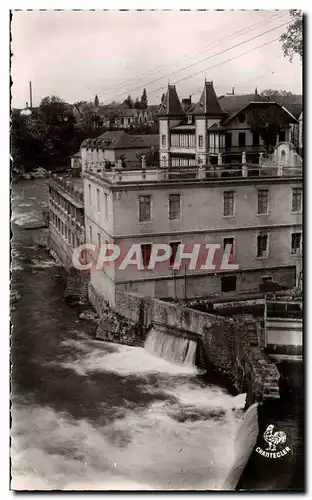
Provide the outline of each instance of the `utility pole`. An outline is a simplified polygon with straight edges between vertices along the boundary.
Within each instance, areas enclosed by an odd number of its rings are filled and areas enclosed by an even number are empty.
[[[33,106],[32,93],[32,83],[30,80],[29,84],[29,88],[30,104],[30,108],[31,110]]]
[[[184,266],[184,287],[185,297],[185,301],[187,298],[187,282],[186,267],[186,263]]]
[[[177,299],[177,289],[176,274],[175,269],[173,269],[174,286],[175,299]]]

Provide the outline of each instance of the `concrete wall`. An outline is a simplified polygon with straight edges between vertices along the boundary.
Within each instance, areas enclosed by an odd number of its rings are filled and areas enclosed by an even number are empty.
[[[48,245],[50,249],[54,251],[57,256],[60,260],[63,266],[68,267],[72,266],[72,257],[73,253],[72,249],[61,234],[55,229],[50,222],[49,228],[49,232]]]
[[[93,176],[84,177],[84,200],[86,224],[86,240],[90,243],[90,225],[94,226],[94,232],[92,227],[92,235],[97,239],[97,233],[103,229],[107,234],[103,234],[103,238],[114,232],[114,202],[112,190],[110,189],[109,185],[99,181]],[[97,189],[99,189],[99,209],[98,211],[97,196]],[[97,243],[96,239],[93,243]]]
[[[299,181],[271,180],[256,179],[251,183],[238,180],[234,183],[223,180],[219,183],[204,183],[200,185],[190,185],[170,186],[162,185],[160,190],[154,187],[133,186],[119,190],[119,198],[115,200],[114,206],[115,220],[115,236],[122,235],[137,235],[153,233],[167,233],[172,234],[180,232],[212,231],[216,229],[221,230],[232,231],[241,227],[281,225],[285,224],[296,225],[301,224],[301,214],[291,214],[292,188],[303,186]],[[151,195],[152,205],[152,221],[143,223],[138,222],[138,199],[139,195]],[[180,221],[170,221],[168,215],[169,193],[180,193],[182,201],[182,212]],[[230,190],[235,190],[235,212],[233,216],[223,216],[223,193]],[[269,189],[269,210],[267,215],[257,215],[258,203],[257,193],[258,189]],[[123,216],[127,212],[127,217]]]
[[[221,293],[221,277],[230,275],[230,273],[223,272],[211,273],[205,276],[195,275],[187,275],[186,281],[182,271],[179,276],[178,273],[174,279],[173,276],[156,280],[152,278],[148,280],[131,280],[131,275],[129,275],[128,281],[120,283],[116,282],[116,290],[138,293],[147,296],[162,298],[189,298],[196,297],[215,296]],[[263,267],[262,269],[245,272],[236,272],[237,279],[236,284],[236,291],[241,292],[252,292],[259,291],[259,286],[262,282],[262,277],[267,276],[272,276],[273,281],[288,288],[294,287],[296,283],[296,266],[269,269],[271,268]],[[226,297],[225,292],[221,295]],[[145,269],[141,273],[145,274]]]

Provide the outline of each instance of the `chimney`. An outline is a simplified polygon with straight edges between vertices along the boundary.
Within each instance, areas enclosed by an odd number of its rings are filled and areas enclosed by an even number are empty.
[[[188,110],[191,105],[191,96],[188,98],[183,98],[182,101],[182,107],[185,112]]]
[[[30,80],[29,84],[29,88],[30,100],[30,108],[31,110],[33,106],[32,97],[32,84]]]

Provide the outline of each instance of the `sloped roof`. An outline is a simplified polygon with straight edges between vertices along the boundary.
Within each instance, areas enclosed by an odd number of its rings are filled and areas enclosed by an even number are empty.
[[[211,125],[208,130],[211,131],[217,131],[221,132],[226,130],[223,126],[218,123],[215,123]]]
[[[134,135],[127,134],[125,131],[108,131],[96,138],[92,139],[87,139],[82,143],[81,147],[89,147],[107,149],[113,150],[116,149],[145,148],[151,147],[159,144],[159,138],[158,134]]]
[[[295,118],[298,119],[303,109],[302,98],[302,96],[298,96],[298,98],[300,97],[297,102],[289,103],[290,104],[284,102],[283,105],[288,111],[290,111]]]
[[[239,111],[243,108],[249,104],[249,102],[254,101],[256,100],[254,92],[253,94],[230,95],[224,95],[219,97],[218,100],[223,109],[230,115],[231,115]]]
[[[226,115],[226,112],[222,109],[219,101],[216,94],[213,86],[213,82],[209,82],[205,81],[204,89],[200,98],[193,112],[194,115],[209,116],[218,117],[222,117]]]
[[[251,94],[225,95],[218,97],[219,102],[224,110],[231,115],[242,109],[247,106],[248,103],[258,101],[265,102],[266,100],[263,96],[253,93],[249,93]],[[287,96],[287,95],[282,97],[282,103],[285,108],[293,114],[295,118],[299,117],[302,110],[302,95],[293,95]]]
[[[191,103],[189,107],[186,112],[188,114],[192,114],[195,109],[197,105],[196,103]]]
[[[145,144],[147,146],[145,147],[159,146],[159,135],[157,134],[145,134],[141,135],[137,135],[133,136],[135,137],[143,143],[141,144]]]
[[[222,124],[225,125],[231,121],[236,116],[242,111],[246,109],[247,107],[252,106],[258,106],[256,107],[270,105],[270,106],[274,105],[278,107],[286,113],[289,117],[289,122],[292,123],[298,123],[297,119],[296,119],[286,107],[282,106],[276,102],[274,101],[250,101],[249,103],[242,108],[239,109],[223,120]]]
[[[165,97],[161,105],[157,114],[159,117],[164,116],[171,117],[169,116],[176,117],[184,117],[185,113],[183,109],[180,101],[176,91],[175,85],[168,85],[168,89]]]

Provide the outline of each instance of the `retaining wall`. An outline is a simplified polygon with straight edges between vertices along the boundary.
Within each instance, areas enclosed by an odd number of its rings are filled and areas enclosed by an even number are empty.
[[[279,391],[278,387],[279,373],[274,363],[268,358],[260,347],[261,337],[258,330],[260,326],[256,319],[251,316],[238,316],[231,318],[226,318],[212,314],[205,313],[174,304],[149,297],[143,297],[139,294],[116,291],[116,310],[120,316],[128,318],[137,328],[139,332],[141,343],[144,344],[144,335],[152,324],[164,324],[167,330],[171,328],[183,330],[183,335],[188,331],[192,339],[197,336],[199,347],[198,352],[202,364],[206,363],[213,367],[215,371],[228,377],[239,392],[247,392],[246,406],[250,406],[253,402],[269,399],[275,399],[279,397]]]

